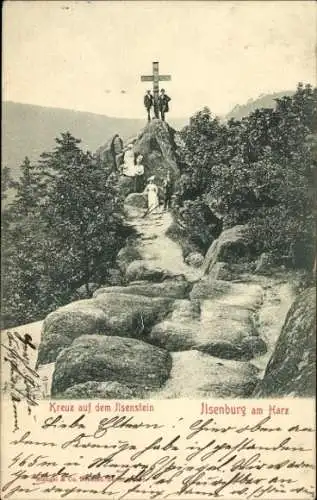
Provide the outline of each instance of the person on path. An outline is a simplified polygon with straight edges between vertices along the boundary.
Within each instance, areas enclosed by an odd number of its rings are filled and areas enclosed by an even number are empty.
[[[166,93],[165,95],[165,89],[161,89],[161,92],[159,96],[159,108],[161,115],[162,122],[163,121],[165,121],[165,113],[169,112],[169,103],[171,99]]]
[[[148,214],[149,213],[151,213],[159,207],[158,189],[157,185],[154,182],[154,176],[153,176],[148,179],[148,183],[144,191],[144,194],[147,194],[148,200],[148,207],[146,212],[144,216]]]
[[[142,155],[138,155],[136,159],[135,186],[135,192],[139,193],[143,191],[144,189],[144,167],[142,163],[143,157]]]
[[[153,97],[150,90],[147,90],[147,91],[144,97],[144,105],[147,111],[147,117],[149,123],[151,120],[151,109],[153,106]]]
[[[164,209],[165,211],[169,209],[171,205],[171,200],[173,192],[173,185],[170,173],[168,171],[163,182],[164,202]]]
[[[123,155],[123,142],[119,135],[120,134],[115,134],[111,142],[110,149],[113,160],[114,167],[117,171],[118,170],[120,166],[120,160],[122,159]]]

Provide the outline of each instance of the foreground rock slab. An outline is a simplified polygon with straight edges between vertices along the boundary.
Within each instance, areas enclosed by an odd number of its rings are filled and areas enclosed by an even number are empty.
[[[147,338],[149,342],[166,349],[170,351],[182,351],[195,349],[223,359],[227,359],[247,361],[266,352],[266,343],[257,335],[249,318],[238,320],[233,319],[229,317],[223,318],[220,316],[207,323],[200,321],[194,321],[188,320],[183,322],[166,320],[158,324],[153,327],[150,334]]]
[[[84,335],[75,340],[72,345],[61,352],[56,361],[52,384],[52,395],[61,395],[69,388],[75,385],[90,382],[117,382],[129,388],[139,388],[146,391],[160,388],[168,378],[172,365],[172,360],[170,354],[164,350],[147,344],[139,340],[119,337],[113,337],[93,335]]]
[[[250,396],[258,380],[257,378],[258,370],[250,363],[244,362],[224,360],[194,350],[190,351],[172,353],[173,365],[170,377],[163,389],[156,394],[152,397],[167,398],[241,398]]]
[[[220,358],[242,361],[247,361],[266,353],[267,347],[263,339],[259,336],[257,328],[257,317],[256,312],[263,299],[263,292],[260,286],[252,284],[236,283],[232,284],[227,282],[206,279],[195,283],[190,294],[191,300],[188,307],[190,314],[185,314],[184,308],[186,304],[175,306],[172,315],[152,328],[150,335],[146,337],[149,342],[172,351],[198,350]]]

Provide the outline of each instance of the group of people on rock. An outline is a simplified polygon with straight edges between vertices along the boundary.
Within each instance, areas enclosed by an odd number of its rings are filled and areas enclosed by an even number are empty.
[[[142,192],[144,188],[144,173],[143,156],[140,154],[135,155],[133,148],[133,143],[128,144],[123,156],[123,163],[121,167],[121,172],[123,176],[129,177],[134,179],[134,192]]]
[[[163,209],[167,210],[171,207],[171,203],[173,192],[173,181],[170,172],[167,172],[162,182],[160,188],[156,183],[156,177],[154,174],[145,180],[145,170],[143,162],[143,155],[139,153],[135,153],[133,144],[129,143],[126,147],[123,147],[123,142],[117,133],[113,138],[110,146],[110,150],[112,154],[114,166],[117,172],[123,176],[133,180],[133,192],[142,193],[147,196],[147,213],[151,213],[160,206],[159,199],[159,193],[162,192],[164,202]]]
[[[152,107],[154,112],[154,118],[161,118],[162,121],[165,121],[165,115],[169,110],[169,103],[172,99],[165,93],[165,89],[161,89],[160,93],[157,98],[152,94],[151,90],[147,90],[147,91],[144,97],[144,105],[147,111],[147,118],[150,123],[152,118],[151,115]]]

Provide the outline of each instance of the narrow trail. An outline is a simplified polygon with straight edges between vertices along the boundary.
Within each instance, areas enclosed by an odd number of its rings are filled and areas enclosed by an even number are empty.
[[[135,227],[139,235],[139,242],[138,249],[143,259],[151,262],[156,267],[160,267],[169,271],[174,274],[183,274],[190,283],[198,280],[202,277],[202,272],[184,263],[182,253],[180,246],[165,235],[166,231],[172,222],[172,215],[168,212],[163,212],[159,210],[144,217],[137,216],[131,219],[130,224]]]

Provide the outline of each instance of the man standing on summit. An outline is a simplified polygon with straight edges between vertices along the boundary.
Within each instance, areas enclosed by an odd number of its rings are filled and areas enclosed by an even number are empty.
[[[151,120],[150,111],[153,106],[153,97],[150,90],[147,90],[147,91],[144,97],[144,105],[147,111],[147,116],[149,123]]]
[[[165,89],[161,89],[161,92],[159,96],[159,108],[161,115],[162,122],[163,121],[165,121],[165,113],[169,111],[169,104],[168,104],[171,99],[166,93],[165,95]]]

